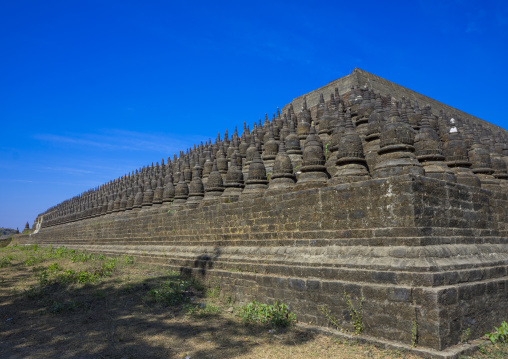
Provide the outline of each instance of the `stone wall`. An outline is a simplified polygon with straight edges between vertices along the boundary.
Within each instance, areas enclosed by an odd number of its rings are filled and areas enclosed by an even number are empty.
[[[475,337],[481,335],[508,314],[508,297],[507,194],[440,181],[419,176],[408,175],[277,194],[229,203],[218,203],[189,210],[172,211],[170,206],[151,207],[106,215],[42,229],[32,238],[43,245],[64,246],[112,254],[126,254],[220,281],[223,290],[232,294],[237,301],[246,302],[254,299],[269,303],[282,299],[297,315],[298,320],[324,326],[330,325],[320,310],[321,306],[326,305],[344,328],[354,331],[344,293],[358,308],[362,297],[365,335],[411,345],[413,325],[418,325],[418,345],[440,351],[459,342],[461,331],[470,327]]]
[[[365,334],[374,340],[384,340],[411,345],[416,327],[419,347],[441,352],[459,343],[461,332],[470,327],[473,337],[481,336],[508,315],[507,295],[508,265],[508,133],[504,130],[357,68],[353,73],[305,96],[308,108],[300,112],[304,97],[295,98],[292,111],[288,104],[275,119],[223,138],[200,145],[167,161],[150,165],[58,204],[36,218],[36,230],[26,242],[83,249],[105,253],[135,255],[139,260],[161,264],[217,282],[238,301],[286,302],[301,321],[324,326],[331,325],[321,310],[326,306],[343,329],[354,330],[348,303],[362,309]],[[341,101],[328,101],[332,94]],[[370,90],[361,90],[367,82]]]

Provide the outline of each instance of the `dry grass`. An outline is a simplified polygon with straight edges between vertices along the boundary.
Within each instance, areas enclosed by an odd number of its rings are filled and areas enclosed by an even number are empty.
[[[176,278],[175,274],[161,268],[129,263],[128,258],[119,257],[110,273],[104,272],[104,263],[111,263],[110,259],[94,257],[85,262],[73,260],[70,253],[58,254],[47,249],[14,247],[0,248],[0,358],[222,358],[416,358],[415,354],[387,350],[313,333],[298,327],[274,330],[262,325],[243,323],[236,314],[235,306],[217,297],[218,291],[203,291],[198,282],[185,290],[183,300],[172,305],[154,301],[151,291]],[[63,280],[62,273],[69,270],[77,272],[98,273],[102,276],[91,282],[83,283]],[[501,358],[508,354],[507,347],[488,347],[489,354],[478,353],[477,358]],[[205,303],[205,309],[201,309],[200,303]]]

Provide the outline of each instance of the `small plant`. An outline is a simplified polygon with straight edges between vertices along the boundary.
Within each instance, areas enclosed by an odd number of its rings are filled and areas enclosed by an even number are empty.
[[[113,258],[111,258],[102,263],[101,268],[98,274],[101,277],[107,276],[111,276],[112,275],[112,271],[114,270],[116,266],[117,258],[115,257]]]
[[[58,274],[57,279],[59,281],[62,283],[73,283],[77,281],[77,275],[75,271],[73,270],[66,270],[61,273]]]
[[[51,245],[49,250],[50,252],[48,256],[52,258],[62,258],[70,254],[73,254],[77,251],[68,249],[64,246],[60,247],[55,250]]]
[[[41,257],[43,256],[38,256],[30,255],[23,263],[25,264],[23,265],[29,266],[37,264],[42,262],[45,260]]]
[[[95,259],[95,255],[91,253],[82,252],[78,253],[71,255],[71,258],[72,262],[87,262],[92,260]]]
[[[12,255],[7,255],[9,256],[4,256],[0,258],[0,268],[2,268],[7,267],[12,265],[11,261],[13,257]]]
[[[329,147],[331,143],[329,142],[330,143],[326,143],[325,148],[325,158],[327,162],[330,156],[330,154]]]
[[[272,173],[273,172],[269,172],[266,174],[268,182],[270,182],[271,177]]]
[[[49,275],[47,271],[45,270],[43,270],[39,275],[39,285],[42,287],[46,286],[49,282]]]
[[[356,334],[361,334],[364,330],[362,314],[364,299],[363,297],[361,298],[359,307],[356,309],[348,295],[346,291],[345,290],[344,295],[344,296],[346,300],[346,304],[349,310],[350,314],[351,317],[353,321],[353,325],[355,329]]]
[[[25,294],[28,298],[33,299],[41,298],[45,296],[46,292],[45,288],[40,286],[33,286],[33,285],[28,288],[24,290],[24,296]]]
[[[217,284],[212,287],[208,289],[207,289],[206,293],[206,297],[211,298],[218,298],[220,294],[220,286]]]
[[[504,343],[508,341],[508,323],[504,320],[499,328],[494,328],[495,330],[494,332],[485,334],[490,340],[494,345],[497,342]]]
[[[298,171],[300,167],[300,165],[296,166],[295,166],[293,170],[293,174],[296,174]]]
[[[469,328],[466,329],[462,331],[460,341],[462,344],[467,343],[470,337],[471,333],[471,329]]]
[[[71,300],[69,301],[64,303],[55,301],[51,304],[49,308],[49,312],[53,313],[57,313],[61,312],[65,310],[69,310],[68,311],[76,309],[80,304],[80,303],[76,301]]]
[[[318,308],[325,317],[337,330],[341,331],[345,331],[341,326],[339,323],[338,319],[335,317],[333,315],[327,305],[326,304],[324,305],[318,307]]]
[[[134,258],[131,256],[127,256],[126,254],[123,258],[125,263],[131,265],[134,263]]]
[[[218,314],[221,312],[221,308],[219,306],[211,304],[199,303],[201,304],[194,304],[186,303],[183,308],[185,312],[185,314],[190,316],[197,317],[203,317],[211,315]]]
[[[412,335],[411,346],[414,347],[416,347],[418,343],[418,325],[416,320],[413,320],[412,325],[412,331],[411,329]]]
[[[178,305],[186,302],[190,299],[186,296],[186,292],[191,285],[190,281],[178,277],[170,279],[157,288],[151,289],[148,294],[151,299],[158,302],[168,305]]]
[[[55,262],[48,266],[47,271],[50,273],[54,273],[62,270],[63,268],[58,265],[59,264]]]
[[[81,271],[77,274],[76,279],[77,277],[77,282],[84,284],[88,283],[93,282],[99,279],[99,277],[97,274],[88,272],[86,271]]]
[[[264,304],[254,301],[239,307],[239,315],[242,320],[247,323],[260,323],[264,325],[268,325],[274,327],[288,327],[294,325],[296,321],[296,317],[295,314],[290,312],[288,306],[278,301],[273,305]]]

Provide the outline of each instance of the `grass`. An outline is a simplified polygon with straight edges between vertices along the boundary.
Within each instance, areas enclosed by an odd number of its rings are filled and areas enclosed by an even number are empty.
[[[129,256],[111,257],[64,248],[45,248],[37,246],[7,246],[0,251],[0,284],[0,351],[2,357],[43,358],[67,357],[86,358],[186,358],[285,358],[418,358],[411,353],[384,349],[314,333],[293,324],[291,313],[283,303],[272,305],[254,302],[240,306],[233,303],[232,298],[221,291],[220,282],[205,283],[194,278],[184,277],[165,268],[145,265]],[[502,342],[483,348],[484,353],[477,353],[474,358],[502,358],[508,356],[508,346]],[[355,303],[355,310],[359,311],[359,303]]]

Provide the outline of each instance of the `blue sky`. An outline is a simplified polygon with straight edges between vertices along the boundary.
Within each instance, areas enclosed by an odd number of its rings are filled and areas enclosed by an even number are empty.
[[[79,193],[198,143],[243,123],[251,123],[289,102],[294,98],[348,74],[358,67],[505,128],[508,124],[505,83],[508,79],[508,1],[369,1],[353,2],[205,1],[180,2],[172,1],[37,1],[15,0],[0,3],[1,54],[0,59],[0,118],[2,138],[0,145],[0,227],[22,228],[27,220],[31,225],[37,214],[58,203]]]

